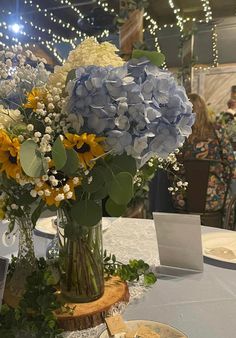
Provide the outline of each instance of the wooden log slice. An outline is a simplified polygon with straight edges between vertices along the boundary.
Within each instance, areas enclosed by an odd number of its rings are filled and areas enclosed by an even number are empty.
[[[66,331],[71,331],[87,329],[98,325],[103,323],[108,311],[115,304],[123,301],[128,303],[129,299],[129,292],[128,288],[127,283],[121,281],[119,277],[112,277],[107,281],[105,283],[105,290],[103,296],[99,299],[95,301],[87,303],[67,303],[65,306],[73,309],[72,314],[68,311],[64,313],[57,311],[55,311],[56,316],[60,327]]]

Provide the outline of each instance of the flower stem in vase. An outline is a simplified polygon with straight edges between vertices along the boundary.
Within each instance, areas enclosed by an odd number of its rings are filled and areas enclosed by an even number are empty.
[[[61,289],[63,297],[68,301],[73,302],[87,302],[92,301],[101,297],[104,291],[103,257],[102,239],[101,232],[101,223],[97,224],[97,225],[89,227],[81,227],[80,231],[76,233],[76,236],[70,237],[65,237],[64,241],[64,245],[60,247],[60,257],[59,261],[62,274],[61,281]]]
[[[32,232],[33,227],[29,216],[25,216],[17,219],[19,238],[18,254],[16,260],[14,272],[10,278],[9,283],[10,292],[15,296],[20,298],[25,290],[25,283],[28,276],[35,270],[36,266],[33,237],[33,230]]]

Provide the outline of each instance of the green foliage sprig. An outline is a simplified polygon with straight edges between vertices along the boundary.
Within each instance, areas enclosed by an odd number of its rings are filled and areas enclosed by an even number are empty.
[[[55,280],[53,275],[43,258],[42,258],[37,261],[37,270],[32,273],[27,279],[26,286],[26,290],[19,304],[16,308],[12,308],[5,304],[2,306],[0,316],[0,337],[9,338],[21,337],[44,338],[54,338],[62,331],[58,328],[56,318],[53,312],[56,309],[60,307],[55,294]]]
[[[139,281],[140,277],[144,277],[144,283],[147,287],[155,283],[157,279],[154,273],[150,271],[150,269],[149,265],[142,260],[135,260],[137,259],[130,260],[128,264],[124,264],[120,262],[117,260],[115,255],[110,254],[108,255],[106,249],[104,252],[104,271],[106,276],[108,277],[112,275],[119,276],[123,281],[134,282]]]

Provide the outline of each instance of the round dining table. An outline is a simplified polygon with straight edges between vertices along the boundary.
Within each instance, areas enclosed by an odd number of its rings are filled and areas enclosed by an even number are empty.
[[[140,289],[140,296],[134,301],[127,305],[123,314],[124,320],[151,320],[167,324],[176,328],[184,333],[190,338],[236,338],[236,322],[235,318],[236,310],[236,264],[217,261],[209,258],[204,258],[204,271],[200,273],[190,273],[180,277],[172,276],[158,276],[157,282],[147,290]],[[106,224],[103,235],[104,247],[108,252],[115,254],[118,260],[125,263],[132,259],[143,259],[155,270],[159,264],[157,240],[155,228],[153,220],[128,218],[108,219],[104,219]],[[0,225],[0,236],[3,241],[0,246],[0,256],[10,257],[11,254],[17,252],[17,237],[14,243],[8,242],[4,239],[5,224]],[[38,256],[45,256],[46,249],[51,239],[46,237],[48,236],[38,232],[35,236],[35,251]],[[202,233],[219,232],[227,230],[206,227],[202,227]],[[70,337],[80,337],[79,331]]]

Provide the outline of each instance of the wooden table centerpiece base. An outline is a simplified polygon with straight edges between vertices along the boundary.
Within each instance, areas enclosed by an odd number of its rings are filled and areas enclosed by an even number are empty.
[[[110,310],[113,305],[123,301],[124,302],[128,302],[130,297],[128,287],[126,282],[121,281],[119,277],[110,277],[105,283],[105,290],[103,296],[97,300],[87,303],[69,303],[65,304],[65,308],[71,308],[73,312],[67,311],[62,313],[61,311],[55,311],[56,316],[60,327],[66,331],[71,331],[87,329],[98,325],[103,323],[108,311]]]

